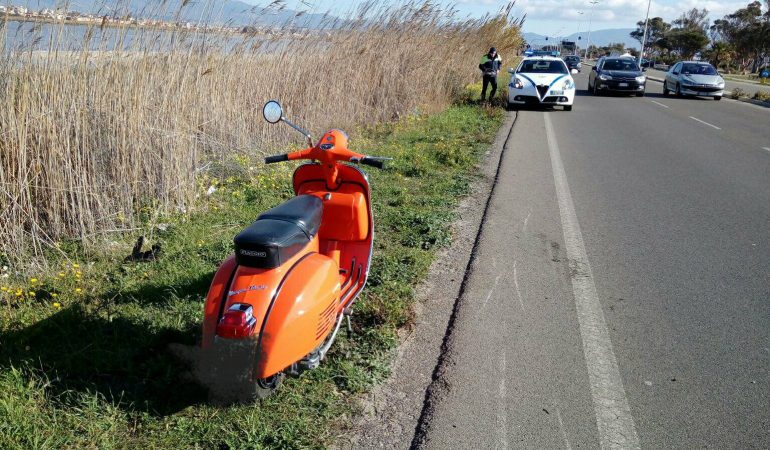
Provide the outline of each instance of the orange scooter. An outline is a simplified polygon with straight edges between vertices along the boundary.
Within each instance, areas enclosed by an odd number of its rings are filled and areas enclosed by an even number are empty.
[[[226,260],[217,271],[206,299],[202,341],[203,359],[209,387],[219,399],[229,402],[264,398],[277,388],[285,374],[295,375],[318,366],[333,343],[345,316],[349,317],[353,303],[365,286],[370,267],[373,237],[373,220],[369,183],[365,173],[349,163],[363,164],[382,169],[385,158],[367,156],[348,150],[348,136],[341,130],[327,131],[315,145],[307,132],[285,118],[280,103],[270,100],[263,108],[264,119],[270,123],[284,122],[306,136],[310,147],[303,150],[265,158],[266,164],[299,160],[316,161],[300,165],[293,174],[295,197],[259,215],[258,219],[234,238],[235,254]]]

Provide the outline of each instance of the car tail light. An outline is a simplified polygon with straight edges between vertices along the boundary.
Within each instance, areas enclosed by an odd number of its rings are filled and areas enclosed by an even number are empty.
[[[247,304],[235,303],[224,313],[217,326],[217,335],[224,338],[236,339],[249,337],[253,334],[256,324],[256,319],[253,315],[253,307]]]

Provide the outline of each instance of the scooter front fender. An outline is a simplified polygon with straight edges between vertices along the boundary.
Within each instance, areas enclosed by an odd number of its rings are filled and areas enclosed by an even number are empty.
[[[317,253],[311,253],[304,256],[286,275],[276,290],[263,320],[258,339],[256,378],[266,378],[280,372],[318,348],[332,330],[337,316],[341,311],[340,298],[340,281],[339,268],[335,261],[324,255]]]

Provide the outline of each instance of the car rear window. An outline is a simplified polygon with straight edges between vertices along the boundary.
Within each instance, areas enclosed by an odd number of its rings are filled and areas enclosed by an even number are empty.
[[[522,62],[517,73],[546,73],[565,74],[569,73],[565,64],[561,61],[535,60],[526,60]]]
[[[635,61],[630,59],[616,59],[614,60],[607,60],[602,67],[603,70],[632,71],[639,71],[639,68]]]
[[[708,64],[684,64],[681,71],[683,74],[694,75],[717,75],[717,71],[714,67]]]

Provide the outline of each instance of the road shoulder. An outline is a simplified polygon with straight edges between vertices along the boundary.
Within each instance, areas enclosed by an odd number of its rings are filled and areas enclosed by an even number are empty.
[[[409,448],[420,419],[428,387],[434,381],[434,370],[442,352],[442,348],[453,311],[463,283],[483,218],[486,204],[494,185],[504,147],[516,119],[516,112],[510,112],[497,134],[493,144],[480,167],[481,178],[474,184],[470,195],[463,200],[458,208],[458,220],[453,227],[454,238],[450,247],[442,251],[432,265],[428,279],[418,290],[419,300],[416,304],[416,324],[402,334],[402,342],[394,358],[391,376],[363,399],[361,406],[364,412],[339,439],[338,448]]]

